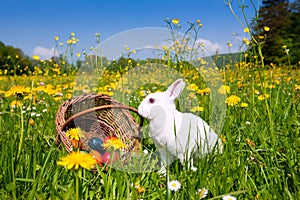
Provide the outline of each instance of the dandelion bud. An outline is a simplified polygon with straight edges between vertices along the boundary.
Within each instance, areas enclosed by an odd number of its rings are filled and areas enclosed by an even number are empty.
[[[247,28],[244,28],[244,32],[246,33],[250,32],[250,30],[247,26]]]
[[[31,117],[29,120],[29,124],[30,126],[34,126],[35,123],[33,119]]]
[[[173,20],[172,18],[172,23],[175,25],[179,24],[179,19],[178,18],[174,18]]]
[[[39,56],[35,55],[34,54],[32,58],[35,60],[39,60],[41,58]]]

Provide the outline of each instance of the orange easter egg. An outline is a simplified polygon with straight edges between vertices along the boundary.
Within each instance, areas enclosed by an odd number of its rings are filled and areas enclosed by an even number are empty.
[[[89,153],[91,153],[94,159],[96,159],[97,163],[100,165],[102,165],[102,157],[101,155],[98,151],[94,150],[93,150]]]

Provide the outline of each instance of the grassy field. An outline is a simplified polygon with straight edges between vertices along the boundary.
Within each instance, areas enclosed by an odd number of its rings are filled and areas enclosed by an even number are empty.
[[[253,66],[248,63],[238,63],[234,67],[228,68],[214,69],[214,73],[219,73],[224,85],[216,91],[220,94],[226,93],[226,115],[224,119],[224,124],[218,133],[224,143],[224,153],[217,155],[209,155],[199,160],[195,165],[196,169],[188,170],[175,161],[169,168],[166,176],[161,176],[155,171],[139,173],[130,173],[99,166],[97,173],[84,169],[76,170],[68,170],[56,163],[68,153],[63,149],[58,149],[55,142],[56,132],[55,118],[59,105],[74,95],[74,91],[97,92],[116,96],[118,84],[122,78],[122,74],[115,72],[105,73],[98,85],[91,86],[81,80],[80,84],[74,80],[81,76],[59,74],[49,75],[15,76],[0,76],[0,144],[1,148],[0,163],[0,193],[1,199],[77,199],[144,199],[200,199],[202,194],[199,190],[205,188],[209,191],[204,199],[222,199],[226,194],[242,199],[299,199],[300,195],[300,141],[299,132],[300,124],[299,120],[300,106],[300,72],[297,68],[292,69],[285,66],[268,69]],[[206,85],[202,83],[197,74],[210,73],[204,70],[194,74],[187,65],[183,65],[176,70],[188,81],[186,100],[196,99],[199,105],[189,110],[209,121],[211,112],[209,108],[209,98],[213,91],[207,91]],[[127,91],[132,99],[124,102],[136,108],[147,92],[164,89],[149,84]],[[168,187],[168,183],[173,180],[177,180],[181,186],[177,191],[173,191]],[[145,138],[142,145],[150,151],[155,149],[150,138]],[[133,87],[129,80],[122,80],[123,88],[127,85]],[[166,87],[166,83],[157,83]],[[80,188],[77,194],[76,189]]]
[[[194,54],[188,62],[179,56],[187,57],[186,52],[194,52],[185,41],[194,43],[184,37],[183,45],[176,41],[171,49],[165,46],[160,49],[161,57],[147,60],[130,59],[128,55],[133,55],[137,52],[126,47],[126,54],[118,61],[103,60],[92,56],[90,61],[96,61],[97,68],[89,62],[84,62],[81,69],[68,68],[68,62],[43,61],[36,57],[30,72],[26,66],[22,75],[4,70],[0,70],[0,199],[151,199],[247,199],[252,200],[289,199],[300,200],[300,119],[300,66],[272,65],[265,67],[261,52],[252,55],[240,54],[232,54],[218,58],[195,58]],[[97,171],[88,170],[88,166],[80,165],[78,170],[75,166],[64,167],[61,161],[68,157],[66,150],[56,146],[56,116],[59,106],[68,99],[83,93],[101,93],[109,95],[126,105],[136,108],[145,96],[149,93],[163,90],[179,76],[186,81],[186,88],[177,103],[179,111],[193,113],[203,118],[216,130],[223,143],[223,153],[206,155],[197,161],[192,169],[175,161],[168,168],[165,176],[158,173],[156,169],[132,173],[128,170],[118,170],[114,167],[96,165]],[[141,154],[151,155],[156,149],[149,135],[148,124],[146,120],[143,127],[144,136],[141,140],[142,147]],[[91,154],[85,154],[70,161],[86,164],[95,162],[84,158]],[[178,29],[178,19],[168,20],[171,32]],[[198,19],[189,30],[193,31],[201,25]],[[142,169],[146,163],[135,163],[135,167]],[[239,56],[238,61],[228,59]],[[86,53],[85,61],[90,60]],[[174,54],[176,59],[170,59]],[[16,65],[11,69],[18,69]],[[59,42],[55,36],[55,42]]]

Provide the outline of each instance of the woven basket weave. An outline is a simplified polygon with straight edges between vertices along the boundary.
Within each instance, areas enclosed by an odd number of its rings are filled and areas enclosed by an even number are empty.
[[[63,144],[67,152],[70,153],[73,148],[72,143],[66,135],[66,131],[71,128],[79,127],[86,133],[82,141],[82,149],[88,151],[90,150],[86,142],[92,137],[98,137],[102,140],[109,136],[119,137],[126,146],[121,152],[121,157],[123,160],[128,159],[128,153],[139,150],[140,145],[139,140],[140,129],[143,124],[143,118],[138,114],[137,109],[124,105],[111,97],[103,94],[84,94],[79,96],[76,96],[66,101],[60,106],[56,116],[56,129],[57,133],[56,140],[57,145]],[[132,113],[136,113],[140,117],[139,124],[133,116]]]

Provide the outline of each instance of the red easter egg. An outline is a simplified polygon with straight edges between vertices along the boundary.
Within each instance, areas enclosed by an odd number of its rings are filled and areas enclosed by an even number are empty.
[[[119,157],[118,153],[114,152],[105,152],[102,156],[102,162],[106,164],[110,164],[115,161],[119,159]]]
[[[106,143],[107,141],[108,140],[116,137],[112,136],[106,136],[103,141],[103,143]]]

